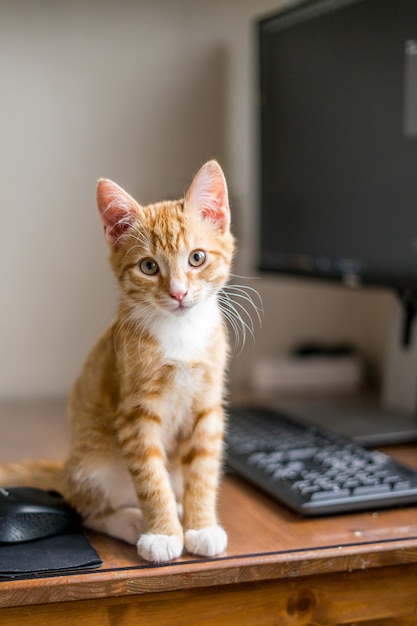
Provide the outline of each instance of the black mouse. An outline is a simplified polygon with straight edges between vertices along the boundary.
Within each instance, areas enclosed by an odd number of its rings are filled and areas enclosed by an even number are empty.
[[[0,543],[18,543],[43,538],[72,530],[80,526],[80,516],[68,505],[58,492],[26,487],[0,487]]]

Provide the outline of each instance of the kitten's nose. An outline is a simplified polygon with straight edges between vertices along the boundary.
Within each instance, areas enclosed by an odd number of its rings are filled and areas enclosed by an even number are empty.
[[[187,290],[183,287],[172,287],[169,292],[170,296],[178,302],[181,303],[186,295],[187,295]]]

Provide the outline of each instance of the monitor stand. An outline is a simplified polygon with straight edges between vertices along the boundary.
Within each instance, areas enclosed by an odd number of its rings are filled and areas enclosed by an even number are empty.
[[[388,341],[384,376],[380,400],[366,399],[352,397],[344,399],[298,401],[292,405],[293,411],[301,417],[352,438],[364,445],[374,446],[403,443],[417,440],[417,329],[412,327],[413,318],[416,311],[416,301],[413,294],[405,293],[394,299],[390,331]]]

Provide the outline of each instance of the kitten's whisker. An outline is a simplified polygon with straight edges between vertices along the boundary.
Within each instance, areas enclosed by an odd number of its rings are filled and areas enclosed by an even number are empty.
[[[263,311],[262,302],[261,298],[258,292],[251,287],[240,285],[228,285],[221,289],[218,295],[219,306],[223,314],[233,330],[235,337],[234,350],[240,345],[240,354],[245,344],[248,332],[254,341],[255,324],[250,311],[255,312],[259,324],[261,324]],[[251,305],[251,309],[249,310],[244,306],[245,302]],[[259,303],[254,302],[255,296]]]
[[[220,308],[227,318],[232,326],[235,332],[235,339],[239,342],[240,337],[241,333],[244,334],[245,330],[242,326],[241,321],[242,321],[240,315],[236,312],[230,299],[226,294],[222,294],[218,300]]]
[[[240,333],[241,331],[239,326],[235,319],[234,315],[229,311],[228,305],[224,306],[220,301],[219,306],[227,321],[230,325],[233,331],[234,335],[234,346],[233,350],[236,350],[240,342]],[[226,323],[226,327],[227,333],[229,329]],[[243,342],[244,344],[244,339]]]
[[[230,323],[235,332],[236,340],[235,349],[240,342],[242,351],[245,344],[247,331],[254,337],[253,329],[247,324],[235,307],[233,303],[227,294],[223,294],[219,299],[221,309]]]
[[[252,338],[254,338],[253,332],[237,313],[231,310],[230,304],[228,304],[228,308],[227,312],[223,309],[224,314],[231,325],[235,333],[235,340],[234,351],[240,346],[239,350],[238,355],[240,355],[246,343],[247,331],[251,334]]]
[[[239,308],[248,318],[248,322],[251,328],[254,329],[254,323],[250,313],[243,304],[234,298],[240,298],[244,297],[239,294],[230,293],[226,288],[223,293],[224,293],[230,302],[235,308]],[[243,298],[247,301],[252,305],[254,304],[250,298]],[[256,312],[256,308],[254,307],[254,308]],[[259,314],[259,312],[256,313]]]
[[[233,284],[227,284],[225,289],[229,289],[234,290],[247,295],[252,302],[253,306],[257,307],[261,311],[263,312],[263,305],[261,296],[257,290],[247,285]],[[255,297],[259,304],[255,304],[253,297]]]
[[[239,286],[235,285],[228,285],[224,289],[225,292],[228,292],[228,290],[232,290],[233,294],[229,292],[229,296],[233,297],[240,298],[248,302],[253,308],[255,312],[258,319],[260,326],[262,323],[263,307],[261,298],[257,291],[247,287],[243,288]],[[260,301],[259,305],[256,304],[251,296],[247,293],[246,293],[245,289],[251,289],[258,297]],[[249,315],[247,311],[245,312]]]
[[[231,273],[228,275],[232,278],[236,278],[240,280],[259,280],[259,277],[255,276],[244,276]],[[250,288],[249,286],[248,288]],[[245,286],[246,288],[246,285]]]
[[[233,300],[229,298],[230,303],[231,306],[241,318],[242,320],[245,324],[249,331],[249,328],[253,334],[254,328],[254,323],[252,318],[249,313],[246,309],[240,302]],[[247,316],[247,321],[245,322],[243,318],[242,313]],[[240,309],[241,313],[238,313],[238,309]],[[229,297],[229,293],[227,296]]]
[[[260,308],[263,308],[262,301],[261,297],[258,291],[252,287],[247,285],[233,284],[227,284],[225,288],[229,288],[239,290],[243,292],[247,292],[248,291],[252,292],[257,298],[260,304],[259,303]]]

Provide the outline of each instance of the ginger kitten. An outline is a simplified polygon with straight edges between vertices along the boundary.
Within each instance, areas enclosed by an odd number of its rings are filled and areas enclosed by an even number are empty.
[[[119,310],[114,321],[92,350],[69,398],[69,413],[71,429],[71,449],[60,484],[63,494],[82,516],[85,526],[135,544],[141,558],[154,562],[165,562],[180,556],[185,548],[189,553],[210,556],[224,552],[228,537],[217,521],[216,501],[221,465],[224,422],[223,402],[225,365],[228,351],[226,332],[218,298],[229,277],[234,248],[225,178],[217,162],[209,161],[197,173],[184,199],[142,206],[111,180],[103,179],[98,182],[97,203],[110,251],[110,261],[121,290]]]

